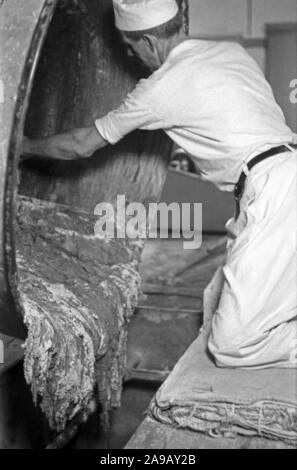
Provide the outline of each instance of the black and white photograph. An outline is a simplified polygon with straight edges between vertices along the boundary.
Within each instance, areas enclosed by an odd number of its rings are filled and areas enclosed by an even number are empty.
[[[297,0],[0,0],[0,450],[91,450],[95,465],[135,468],[145,465],[202,465],[203,450],[297,450]]]

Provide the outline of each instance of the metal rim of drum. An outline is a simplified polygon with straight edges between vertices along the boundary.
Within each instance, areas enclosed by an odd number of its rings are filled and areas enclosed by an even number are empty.
[[[14,232],[16,199],[18,186],[18,164],[21,148],[21,141],[23,134],[25,120],[32,89],[34,77],[44,41],[58,2],[58,0],[46,0],[43,6],[33,34],[21,80],[18,90],[18,94],[14,112],[14,117],[11,135],[10,136],[9,149],[5,187],[4,216],[4,264],[6,281],[11,291],[16,313],[22,320],[23,316],[23,309],[19,298],[17,286],[17,266],[15,252],[15,230]],[[25,330],[22,335],[25,337]]]

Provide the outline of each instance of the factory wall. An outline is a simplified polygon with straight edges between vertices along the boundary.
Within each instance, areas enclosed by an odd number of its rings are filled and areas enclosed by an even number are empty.
[[[265,32],[266,24],[271,23],[284,23],[297,21],[297,0],[189,0],[190,35],[196,37],[217,37],[221,38],[226,37],[242,38],[245,46],[265,71],[266,54],[265,53]]]
[[[265,23],[275,23],[297,21],[297,0],[189,0],[190,26],[190,34],[195,35],[241,35],[248,38],[261,38],[265,37]]]

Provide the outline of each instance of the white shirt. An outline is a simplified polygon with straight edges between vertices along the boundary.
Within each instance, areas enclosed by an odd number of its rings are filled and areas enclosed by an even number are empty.
[[[97,129],[104,139],[113,144],[135,129],[150,130],[163,129],[175,143],[192,156],[201,179],[211,181],[223,190],[232,191],[246,162],[258,154],[274,146],[297,141],[296,136],[286,124],[282,110],[276,102],[271,88],[258,65],[241,46],[235,43],[194,40],[186,40],[171,51],[165,63],[148,78],[140,81],[132,93],[130,93],[120,107],[95,122]]]

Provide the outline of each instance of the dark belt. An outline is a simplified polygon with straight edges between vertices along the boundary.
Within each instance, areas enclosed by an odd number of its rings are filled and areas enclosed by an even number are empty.
[[[290,151],[287,146],[283,145],[281,146],[273,148],[258,155],[249,161],[246,165],[249,171],[257,164],[266,159],[275,155]],[[234,196],[236,203],[236,218],[238,217],[240,210],[240,206],[239,204],[244,190],[245,182],[247,175],[243,172],[242,172],[238,181],[234,189]],[[297,145],[293,144],[289,144],[291,148],[297,149]]]

